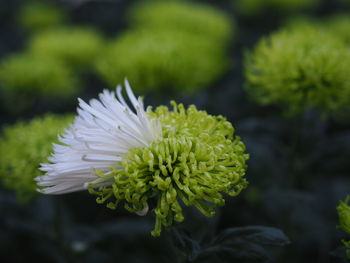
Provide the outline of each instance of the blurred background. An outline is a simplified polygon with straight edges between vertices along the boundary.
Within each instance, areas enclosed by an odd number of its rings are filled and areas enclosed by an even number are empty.
[[[200,1],[112,0],[0,0],[0,254],[2,262],[25,262],[37,260],[43,262],[176,262],[173,251],[165,232],[159,239],[150,236],[154,220],[153,216],[139,217],[128,213],[123,209],[111,210],[95,203],[95,198],[87,193],[75,193],[62,196],[44,196],[36,193],[33,178],[39,175],[38,164],[45,162],[52,149],[51,144],[73,118],[77,104],[77,96],[88,101],[104,89],[113,89],[127,77],[137,95],[144,96],[146,105],[168,105],[172,99],[187,105],[193,104],[213,115],[223,115],[234,125],[236,134],[242,138],[250,155],[247,176],[250,185],[237,198],[228,198],[225,206],[218,210],[215,218],[208,219],[189,208],[184,225],[199,243],[204,243],[207,233],[217,233],[226,228],[250,225],[265,225],[282,229],[290,239],[291,243],[277,251],[271,251],[271,262],[298,263],[320,263],[343,262],[344,249],[340,240],[347,237],[337,227],[336,205],[349,194],[350,149],[350,0],[204,0]],[[214,258],[204,262],[232,262],[224,258]]]

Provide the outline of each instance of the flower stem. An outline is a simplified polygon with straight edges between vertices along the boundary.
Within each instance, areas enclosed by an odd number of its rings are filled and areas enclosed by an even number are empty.
[[[69,252],[66,246],[65,241],[64,233],[63,212],[62,214],[63,207],[63,203],[62,199],[59,197],[54,199],[54,219],[53,223],[54,235],[54,240],[57,245],[62,261],[63,262],[67,263],[71,263],[72,261],[70,258]]]

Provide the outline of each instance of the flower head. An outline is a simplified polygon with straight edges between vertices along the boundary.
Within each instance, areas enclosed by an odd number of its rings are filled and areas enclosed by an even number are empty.
[[[0,138],[0,178],[4,186],[9,189],[14,190],[19,201],[24,202],[30,201],[36,195],[36,185],[33,179],[40,175],[39,167],[41,162],[46,162],[48,156],[52,150],[52,142],[57,140],[57,134],[62,132],[64,129],[73,119],[73,115],[54,115],[50,114],[42,117],[36,118],[28,122],[19,122],[4,129],[3,134]]]
[[[73,73],[71,69],[67,68],[64,63],[60,61],[47,56],[39,56],[29,53],[11,55],[3,59],[0,64],[0,103],[9,111],[16,114],[31,108],[38,102],[42,102],[43,99],[53,107],[58,104],[66,103],[80,91],[80,82]]]
[[[349,69],[350,65],[350,52],[343,39],[336,36],[332,33],[317,26],[298,23],[294,26],[290,26],[262,39],[253,50],[246,56],[246,88],[252,97],[259,103],[263,105],[275,105],[280,107],[289,115],[300,114],[311,109],[315,109],[326,115],[331,115],[335,116],[349,111],[350,85]]]
[[[224,205],[223,193],[233,196],[238,194],[248,184],[244,178],[247,156],[244,145],[239,138],[234,136],[234,128],[224,117],[208,115],[205,111],[200,111],[194,106],[185,107],[172,102],[173,111],[162,105],[153,111],[150,107],[144,112],[142,98],[136,99],[127,82],[125,82],[128,97],[136,112],[131,111],[121,94],[121,87],[117,88],[117,100],[113,92],[105,91],[100,95],[100,101],[92,100],[89,105],[80,100],[79,115],[71,127],[60,140],[64,145],[55,145],[55,154],[50,158],[51,164],[42,164],[42,169],[48,174],[37,178],[38,184],[43,187],[40,191],[44,193],[60,194],[88,188],[90,193],[97,195],[97,203],[107,203],[107,207],[114,209],[121,204],[129,211],[142,215],[146,214],[154,200],[154,211],[157,220],[152,235],[158,236],[163,226],[170,226],[174,220],[180,222],[184,219],[180,202],[188,206],[193,205],[206,216],[214,216],[215,207]]]

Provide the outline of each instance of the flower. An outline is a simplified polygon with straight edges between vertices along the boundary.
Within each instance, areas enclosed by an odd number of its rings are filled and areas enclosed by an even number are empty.
[[[185,1],[142,1],[131,6],[126,17],[129,28],[113,40],[108,43],[95,63],[96,72],[103,81],[111,85],[118,83],[126,76],[130,78],[135,91],[145,91],[176,96],[187,95],[193,95],[221,78],[231,65],[231,60],[228,55],[229,46],[235,31],[234,22],[223,12],[205,4]],[[206,61],[199,64],[198,61]]]
[[[349,207],[350,196],[349,196],[344,200],[346,201],[340,201],[338,207],[337,205],[337,209],[339,220],[339,225],[338,227],[345,232],[345,233],[350,234],[350,205]],[[346,252],[348,259],[350,259],[350,241],[348,241],[342,240],[342,242],[348,249]]]
[[[47,30],[48,29],[55,28],[62,25],[66,23],[67,19],[67,13],[58,5],[52,2],[46,1],[25,1],[20,7],[18,21],[20,25],[29,33],[35,33]]]
[[[0,178],[4,186],[9,189],[15,191],[17,199],[21,202],[29,202],[37,193],[34,178],[40,175],[39,167],[41,162],[46,162],[48,156],[52,150],[52,142],[57,140],[57,134],[62,132],[64,129],[73,119],[73,115],[57,115],[47,114],[47,115],[33,119],[27,122],[19,122],[3,129],[3,134],[0,138]]]
[[[36,108],[33,106],[45,100],[45,103],[49,104],[51,109],[65,103],[69,103],[72,97],[79,93],[81,86],[79,81],[72,70],[68,68],[60,61],[47,56],[39,56],[29,53],[19,53],[8,56],[1,60],[0,65],[0,102],[6,110],[12,113],[17,114],[21,113],[29,109]]]
[[[338,118],[339,114],[343,115],[349,111],[350,85],[350,52],[343,39],[313,24],[305,24],[297,23],[274,33],[262,39],[251,52],[247,53],[245,64],[246,88],[252,98],[262,105],[277,105],[289,116],[301,114],[309,110],[317,110],[325,116],[333,116]]]
[[[34,35],[31,39],[28,45],[28,52],[40,57],[48,57],[53,59],[56,61],[62,61],[66,66],[79,72],[87,70],[92,67],[102,50],[104,45],[104,41],[99,31],[87,27],[83,27],[61,26],[63,27],[52,28],[49,30],[42,31]]]
[[[90,105],[80,100],[79,116],[60,140],[64,145],[54,145],[54,155],[49,159],[51,164],[43,164],[41,169],[48,174],[37,178],[41,193],[58,194],[88,189],[90,193],[97,195],[97,203],[107,203],[107,207],[114,209],[122,203],[127,210],[144,216],[155,201],[154,213],[156,217],[155,228],[152,232],[152,236],[159,236],[163,226],[169,226],[174,221],[181,222],[184,218],[180,202],[187,206],[195,206],[200,212],[209,217],[215,215],[215,207],[224,205],[223,193],[234,196],[247,186],[247,182],[244,178],[248,156],[245,152],[245,147],[240,138],[234,135],[234,128],[223,116],[212,116],[192,105],[186,109],[183,105],[172,102],[173,111],[162,105],[153,110],[149,106],[145,112],[141,97],[136,99],[127,81],[125,81],[126,91],[136,113],[132,112],[121,94],[121,86],[117,87],[117,100],[113,92],[105,91],[100,95],[100,100],[91,100]]]
[[[103,54],[96,60],[96,66],[97,72],[103,81],[109,84],[119,83],[126,75],[131,77],[133,86],[137,87],[136,91],[152,91],[158,94],[174,94],[174,96],[181,94],[192,95],[207,87],[225,73],[230,64],[225,48],[222,48],[222,41],[212,41],[204,36],[196,34],[191,34],[183,30],[147,29],[149,28],[132,28],[126,31],[108,44],[104,50]],[[205,63],[196,63],[204,57],[205,57]]]

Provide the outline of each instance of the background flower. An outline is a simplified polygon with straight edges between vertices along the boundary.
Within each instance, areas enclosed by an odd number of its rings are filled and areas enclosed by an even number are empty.
[[[274,104],[280,106],[287,114],[294,115],[312,109],[316,109],[326,114],[336,114],[348,109],[350,93],[350,79],[349,70],[350,52],[342,38],[312,24],[298,24],[298,26],[283,29],[264,38],[259,42],[252,52],[248,53],[246,57],[246,87],[252,98],[264,105]]]
[[[8,188],[15,191],[19,200],[23,202],[31,200],[35,194],[37,187],[34,178],[42,173],[39,171],[40,163],[45,162],[52,151],[52,142],[57,141],[57,135],[65,129],[73,118],[72,116],[47,115],[43,117],[34,119],[29,122],[22,122],[6,128],[3,135],[0,139],[0,177],[4,185]]]

